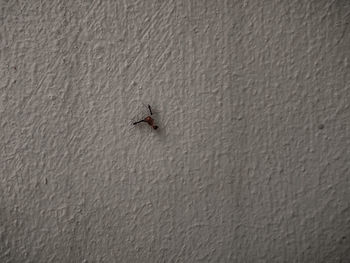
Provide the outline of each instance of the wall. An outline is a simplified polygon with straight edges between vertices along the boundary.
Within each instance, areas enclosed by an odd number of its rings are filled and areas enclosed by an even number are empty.
[[[204,0],[88,1],[10,1],[0,0],[0,55],[0,262],[348,262],[350,255],[350,188],[349,175],[350,153],[350,26],[350,2],[345,0],[255,1]],[[155,131],[145,124],[134,126],[130,124],[147,114],[147,103],[153,107],[159,130]]]

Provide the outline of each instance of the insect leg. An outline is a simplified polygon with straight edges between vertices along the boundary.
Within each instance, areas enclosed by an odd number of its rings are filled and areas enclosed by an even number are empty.
[[[134,122],[133,125],[135,125],[142,122],[147,122],[144,120],[139,120],[141,121]]]
[[[149,110],[151,115],[153,115],[151,108],[150,104],[149,106],[148,104],[148,108]]]

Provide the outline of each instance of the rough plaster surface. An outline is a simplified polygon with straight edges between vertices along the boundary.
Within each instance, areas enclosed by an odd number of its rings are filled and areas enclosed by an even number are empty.
[[[228,1],[211,0],[199,1],[156,0],[138,1],[1,1],[0,6],[0,86],[0,262],[350,262],[350,186],[349,177],[350,155],[350,1],[331,1]],[[156,119],[161,129],[157,132],[145,125],[134,127],[130,124],[148,112],[144,105],[149,103],[154,107]]]

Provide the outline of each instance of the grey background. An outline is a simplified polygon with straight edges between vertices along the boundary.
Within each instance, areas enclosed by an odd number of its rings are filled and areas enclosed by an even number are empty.
[[[278,1],[181,0],[113,1],[0,1],[0,148],[0,262],[350,262],[350,186],[349,177],[350,155],[349,109],[350,89],[350,1]],[[135,127],[130,124],[147,114],[147,103],[154,107],[156,122],[161,127],[158,132],[145,125]]]

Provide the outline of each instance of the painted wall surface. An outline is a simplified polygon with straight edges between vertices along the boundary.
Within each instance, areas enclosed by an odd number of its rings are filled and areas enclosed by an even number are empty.
[[[19,1],[0,0],[0,262],[292,262],[350,262],[350,0],[301,0],[296,1],[162,0],[87,1],[83,0]],[[134,127],[131,123],[147,115],[147,103],[152,106],[160,129],[156,131],[144,123]]]

